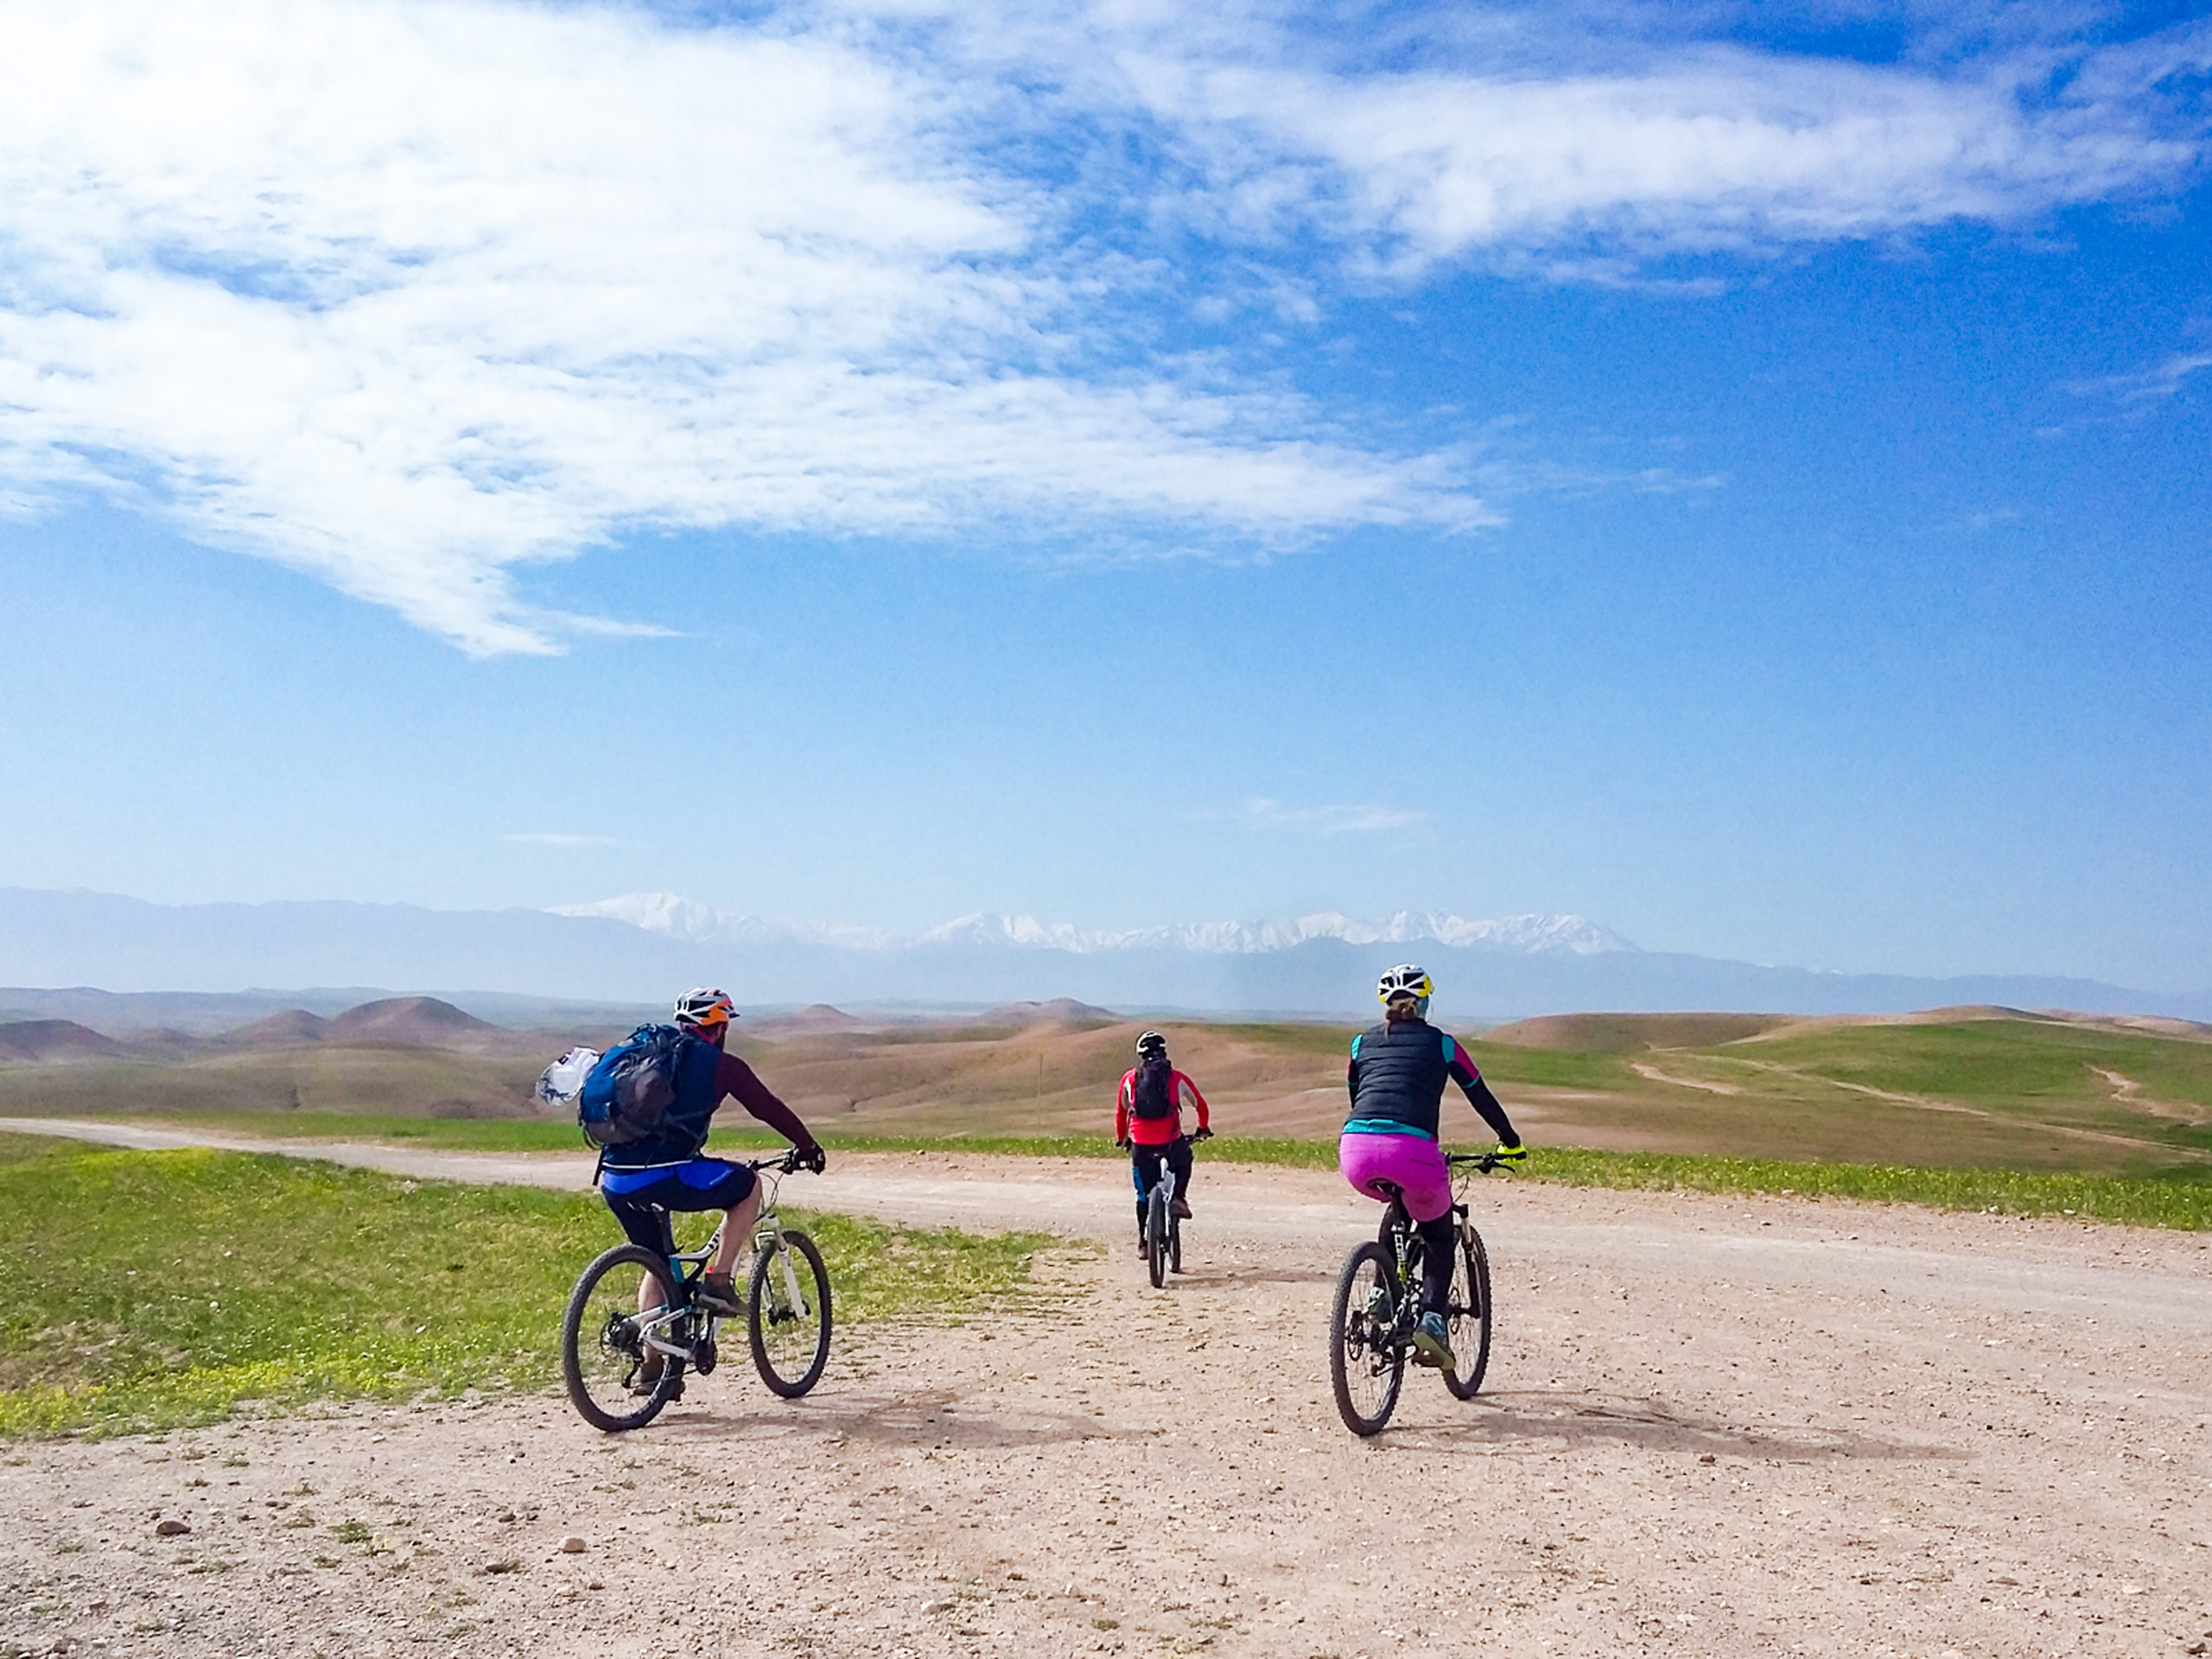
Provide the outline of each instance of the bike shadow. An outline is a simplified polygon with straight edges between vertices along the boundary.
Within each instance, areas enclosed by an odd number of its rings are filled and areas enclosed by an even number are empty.
[[[1158,1427],[1116,1427],[1083,1411],[1029,1408],[1004,1413],[963,1403],[964,1395],[951,1389],[887,1395],[842,1392],[750,1409],[713,1405],[679,1415],[665,1414],[652,1427],[668,1440],[703,1442],[782,1434],[833,1443],[849,1440],[883,1447],[950,1451],[1004,1449],[1062,1445],[1099,1440],[1135,1442],[1160,1437],[1169,1431]]]
[[[1192,1265],[1184,1273],[1171,1276],[1171,1284],[1186,1284],[1194,1288],[1333,1282],[1337,1271],[1332,1268],[1308,1268],[1257,1263],[1240,1266]]]
[[[1629,1396],[1576,1390],[1525,1390],[1479,1395],[1467,1405],[1469,1414],[1456,1421],[1395,1424],[1369,1444],[1388,1441],[1398,1450],[1493,1455],[1501,1451],[1556,1450],[1559,1445],[1610,1443],[1702,1456],[1783,1460],[1948,1461],[1966,1459],[1970,1453],[1956,1447],[1897,1440],[1855,1431],[1825,1428],[1818,1425],[1749,1426],[1702,1418],[1652,1396]]]

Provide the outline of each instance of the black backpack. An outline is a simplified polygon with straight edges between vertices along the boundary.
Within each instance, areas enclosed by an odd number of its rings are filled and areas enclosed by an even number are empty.
[[[1171,1064],[1164,1058],[1147,1061],[1137,1069],[1132,1093],[1132,1115],[1138,1119],[1151,1120],[1170,1119],[1176,1116],[1178,1109]]]

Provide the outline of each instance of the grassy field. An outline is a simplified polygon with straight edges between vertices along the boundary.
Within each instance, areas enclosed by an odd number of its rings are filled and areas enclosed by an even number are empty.
[[[312,1400],[448,1394],[472,1388],[540,1388],[557,1378],[557,1324],[569,1287],[582,1264],[620,1236],[596,1197],[423,1182],[280,1158],[211,1152],[122,1153],[40,1137],[0,1136],[0,1247],[11,1269],[0,1281],[0,1434],[130,1432],[219,1419],[243,1403],[279,1408]],[[1033,1252],[1053,1242],[1034,1234],[983,1237],[785,1211],[817,1238],[830,1263],[840,1327],[893,1317],[950,1319],[1027,1297]]]

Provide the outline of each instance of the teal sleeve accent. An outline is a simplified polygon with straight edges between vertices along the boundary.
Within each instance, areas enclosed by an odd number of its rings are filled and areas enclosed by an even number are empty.
[[[1363,1033],[1354,1037],[1351,1041],[1350,1052],[1352,1059],[1357,1060],[1360,1053],[1361,1037]]]
[[[1442,1033],[1442,1051],[1448,1067],[1458,1057],[1459,1052],[1453,1039],[1449,1033]]]

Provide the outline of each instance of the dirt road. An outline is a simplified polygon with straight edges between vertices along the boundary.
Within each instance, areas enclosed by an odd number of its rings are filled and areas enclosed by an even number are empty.
[[[1200,1166],[1189,1278],[1153,1293],[1122,1235],[1133,1219],[1118,1166],[1068,1161],[849,1156],[803,1191],[810,1202],[926,1222],[1041,1225],[1111,1242],[1104,1253],[1052,1259],[1068,1295],[1058,1313],[1015,1321],[863,1332],[809,1401],[779,1403],[734,1364],[702,1381],[652,1429],[609,1442],[544,1398],[372,1408],[113,1443],[14,1446],[0,1459],[0,1573],[22,1588],[0,1615],[0,1648],[163,1654],[883,1655],[1210,1652],[1277,1656],[1462,1654],[2181,1655],[2212,1635],[2212,1248],[2197,1236],[1796,1200],[1603,1193],[1493,1179],[1478,1193],[1501,1311],[1489,1387],[1469,1406],[1417,1376],[1391,1433],[1360,1444],[1338,1426],[1327,1394],[1323,1319],[1333,1267],[1373,1214],[1321,1174]],[[582,1161],[365,1149],[360,1160],[461,1178],[580,1182]]]

